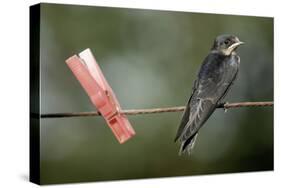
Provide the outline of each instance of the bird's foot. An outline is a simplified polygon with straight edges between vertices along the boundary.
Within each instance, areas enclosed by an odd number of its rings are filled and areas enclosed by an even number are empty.
[[[223,108],[225,113],[226,113],[228,109],[226,108],[227,104],[230,104],[227,102],[220,102],[219,104],[218,102],[217,108]]]
[[[228,102],[224,102],[223,104],[224,112],[226,113],[228,109],[229,108],[224,107],[228,104],[230,104]]]

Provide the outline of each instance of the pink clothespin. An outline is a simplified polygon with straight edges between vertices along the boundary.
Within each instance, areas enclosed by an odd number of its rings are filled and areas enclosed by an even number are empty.
[[[104,118],[116,137],[119,142],[122,143],[131,138],[135,133],[127,118],[124,114],[120,113],[121,108],[119,103],[113,91],[107,82],[104,76],[93,55],[90,50],[91,49],[86,49],[79,54],[80,58],[76,55],[75,55],[67,59],[66,62],[69,67],[88,95],[91,101]]]

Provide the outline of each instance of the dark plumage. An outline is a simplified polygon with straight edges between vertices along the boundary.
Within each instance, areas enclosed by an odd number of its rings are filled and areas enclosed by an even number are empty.
[[[195,80],[191,95],[185,110],[176,136],[175,141],[179,140],[181,144],[179,153],[181,154],[187,151],[190,155],[191,150],[193,147],[199,130],[214,111],[218,103],[222,101],[236,77],[238,72],[240,60],[239,56],[237,55],[235,51],[239,45],[243,44],[236,36],[230,35],[219,35],[215,40],[210,52],[207,56],[203,62],[200,69],[196,80]]]

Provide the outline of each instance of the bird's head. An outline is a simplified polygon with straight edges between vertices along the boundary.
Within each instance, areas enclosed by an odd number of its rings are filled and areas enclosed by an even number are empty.
[[[211,50],[216,53],[220,53],[227,56],[232,54],[241,44],[244,44],[244,42],[241,42],[236,36],[232,35],[219,35],[215,40],[213,46]]]

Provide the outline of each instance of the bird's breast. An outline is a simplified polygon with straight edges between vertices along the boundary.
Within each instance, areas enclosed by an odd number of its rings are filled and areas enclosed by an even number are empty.
[[[240,61],[240,57],[239,56],[235,54],[236,55],[232,55],[230,59],[230,63],[232,66],[236,66],[239,65]]]

